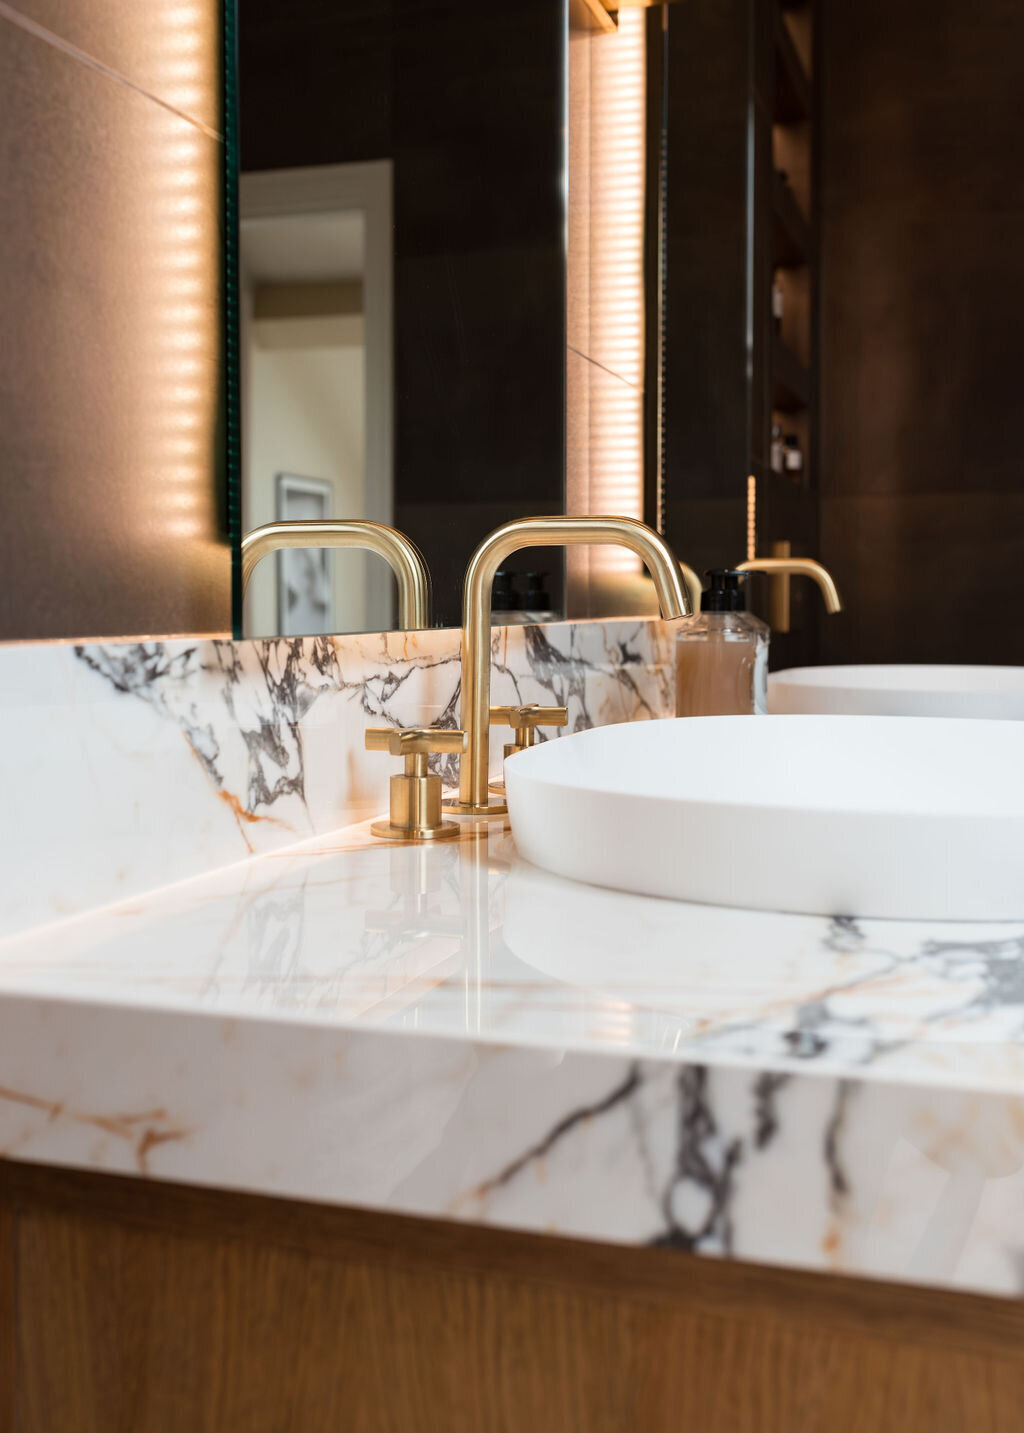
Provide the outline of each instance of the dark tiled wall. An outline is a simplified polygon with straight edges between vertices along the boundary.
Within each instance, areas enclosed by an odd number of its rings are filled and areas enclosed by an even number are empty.
[[[561,0],[523,0],[515,5],[480,4],[480,0],[293,0],[243,0],[240,11],[242,169],[263,169],[390,158],[393,162],[395,219],[395,522],[422,546],[434,576],[436,617],[448,624],[459,623],[461,580],[473,547],[498,521],[534,511],[559,512],[564,501],[564,222],[562,186],[564,17]]]
[[[748,252],[747,188],[751,30],[750,7],[745,0],[692,0],[669,11],[666,50],[668,83],[666,256],[664,389],[665,533],[679,555],[697,568],[733,565],[742,558],[746,527],[746,476],[751,470],[755,438],[751,420],[751,383],[746,345]]]
[[[223,630],[230,626],[230,554],[227,546],[220,402],[220,8],[215,0],[93,0],[7,0],[0,4],[0,455],[0,639]]]
[[[1024,42],[1024,8],[1015,0],[904,0],[897,6],[886,0],[824,0],[822,93],[822,556],[838,580],[848,611],[822,624],[826,660],[1024,662],[1024,619],[1020,575],[1024,565],[1024,480],[1021,385],[1024,374],[1024,166],[1019,162],[1024,110],[1020,71]]]

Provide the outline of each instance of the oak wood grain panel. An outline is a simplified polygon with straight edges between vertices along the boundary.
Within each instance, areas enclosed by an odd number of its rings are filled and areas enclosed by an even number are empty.
[[[965,1294],[938,1296],[933,1289],[697,1257],[657,1248],[619,1246],[295,1201],[0,1160],[0,1210],[61,1212],[128,1228],[243,1242],[373,1265],[434,1268],[560,1282],[570,1269],[573,1281],[604,1295],[625,1289],[652,1302],[674,1303],[684,1291],[687,1306],[709,1315],[729,1314],[739,1305],[752,1314],[818,1326],[823,1319],[853,1335],[871,1333],[899,1341],[910,1337],[934,1347],[1014,1356],[1024,1352],[1024,1302]]]
[[[16,1350],[15,1345],[16,1314],[14,1216],[9,1208],[0,1207],[0,1433],[15,1433]]]
[[[126,1180],[0,1167],[0,1199],[18,1224],[20,1433],[180,1433],[342,1429],[356,1433],[439,1433],[687,1430],[720,1433],[1016,1433],[1024,1401],[1024,1307],[1011,1302],[745,1267],[666,1250],[630,1250]]]

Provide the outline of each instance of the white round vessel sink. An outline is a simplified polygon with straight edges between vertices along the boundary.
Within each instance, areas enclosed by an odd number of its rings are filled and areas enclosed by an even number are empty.
[[[505,768],[509,815],[518,850],[525,859],[557,875],[636,893],[729,906],[828,915],[949,920],[1014,920],[1024,918],[1024,726],[1007,722],[847,716],[746,716],[673,719],[604,727],[548,742],[509,758]]]
[[[937,716],[994,719],[1024,719],[1024,666],[918,665],[863,665],[793,668],[768,675],[768,708],[771,713],[840,714],[908,716]]]

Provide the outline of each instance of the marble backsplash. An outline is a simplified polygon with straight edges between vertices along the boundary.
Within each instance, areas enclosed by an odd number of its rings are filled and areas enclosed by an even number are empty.
[[[246,641],[184,639],[14,646],[0,650],[0,760],[5,798],[0,840],[5,891],[0,906],[0,938],[324,833],[385,810],[392,759],[363,750],[363,732],[368,725],[459,725],[459,631],[434,631]],[[673,699],[670,632],[660,621],[632,621],[498,628],[493,635],[492,696],[494,702],[535,701],[568,705],[569,729],[671,715]],[[492,732],[494,770],[508,732]],[[457,759],[446,758],[443,774],[454,785]]]

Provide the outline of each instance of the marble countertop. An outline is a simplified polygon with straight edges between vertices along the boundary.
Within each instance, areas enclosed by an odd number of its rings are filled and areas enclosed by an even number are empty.
[[[510,832],[494,822],[467,824],[461,840],[434,846],[386,846],[357,825],[0,942],[0,1154],[6,1157],[631,1244],[661,1244],[704,1254],[1019,1296],[1024,1289],[1024,927],[824,919],[697,907],[598,890],[549,877],[518,859]]]

